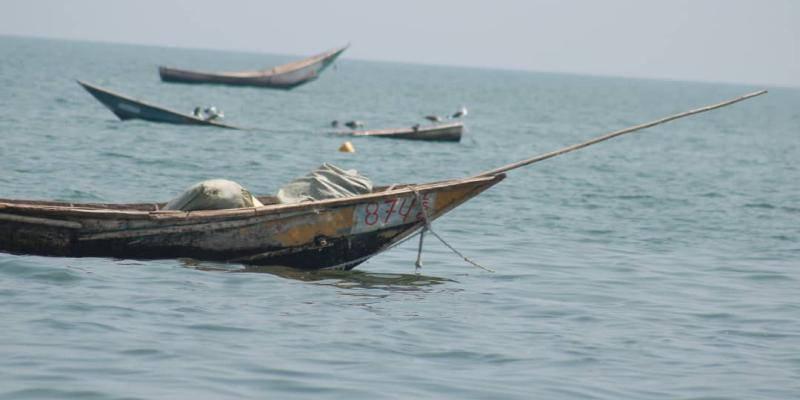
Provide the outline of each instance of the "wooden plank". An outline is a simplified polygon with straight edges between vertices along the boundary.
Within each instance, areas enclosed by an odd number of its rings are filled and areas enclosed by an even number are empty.
[[[82,224],[77,222],[51,219],[47,218],[31,217],[4,213],[0,213],[0,220],[30,224],[35,225],[43,225],[63,228],[78,229],[83,228]]]

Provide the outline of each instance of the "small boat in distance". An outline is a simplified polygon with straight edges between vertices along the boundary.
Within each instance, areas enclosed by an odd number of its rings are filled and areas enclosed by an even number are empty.
[[[219,84],[275,88],[288,90],[301,85],[317,78],[343,52],[351,45],[347,45],[301,60],[290,63],[261,70],[233,72],[203,72],[160,66],[159,73],[163,82],[170,82],[200,84]]]
[[[406,128],[396,128],[371,130],[338,131],[333,133],[339,135],[360,137],[364,136],[388,138],[414,140],[439,141],[448,141],[459,142],[461,138],[464,127],[463,122],[455,122],[451,123],[422,126],[417,125]]]
[[[189,125],[198,125],[240,130],[241,128],[225,124],[209,119],[205,119],[171,110],[128,97],[78,80],[77,82],[94,97],[114,113],[120,120],[139,119],[155,122]]]

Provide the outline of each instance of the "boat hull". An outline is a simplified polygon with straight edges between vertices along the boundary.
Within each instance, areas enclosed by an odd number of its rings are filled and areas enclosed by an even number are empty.
[[[162,81],[172,83],[197,84],[217,84],[235,86],[241,86],[260,87],[289,90],[314,80],[318,78],[322,69],[310,67],[284,75],[268,76],[242,77],[194,71],[161,66],[158,71]]]
[[[96,99],[118,117],[122,121],[133,119],[139,119],[154,122],[187,125],[212,126],[229,129],[241,129],[236,127],[183,114],[124,96],[84,82],[78,81],[80,85]]]
[[[258,208],[195,212],[111,210],[104,206],[83,205],[66,207],[59,203],[33,204],[20,201],[0,200],[0,250],[14,253],[77,257],[108,257],[130,259],[153,259],[186,258],[257,265],[277,265],[309,270],[318,269],[350,269],[413,234],[424,226],[426,218],[432,221],[502,180],[504,174],[491,177],[411,186],[349,198],[288,205],[270,205]]]
[[[395,139],[437,141],[460,142],[464,128],[463,123],[458,122],[446,124],[434,125],[406,128],[397,128],[374,130],[339,131],[334,133],[339,135],[361,137],[374,137]]]
[[[158,67],[161,80],[165,82],[195,84],[218,84],[238,86],[249,86],[280,89],[289,90],[314,80],[318,78],[324,70],[328,68],[342,52],[346,50],[347,46],[311,58],[311,62],[304,63],[302,59],[298,62],[276,67],[270,70],[245,72],[216,73],[196,71],[162,66]]]

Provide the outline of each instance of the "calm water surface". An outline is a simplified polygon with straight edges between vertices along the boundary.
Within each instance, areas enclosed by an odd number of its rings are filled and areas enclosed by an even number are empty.
[[[494,274],[473,268],[434,240],[426,240],[421,275],[414,275],[415,240],[372,259],[350,273],[304,273],[182,260],[141,261],[0,255],[0,399],[436,398],[573,399],[788,399],[800,391],[800,90],[772,87],[770,94],[732,107],[655,128],[510,173],[507,180],[438,220],[433,228],[466,255],[497,270]],[[258,194],[272,194],[282,184],[325,162],[359,170],[379,184],[428,181],[472,174],[614,130],[758,89],[744,86],[640,80],[366,62],[343,59],[317,81],[289,92],[248,88],[165,84],[158,81],[158,64],[217,70],[249,69],[288,61],[294,57],[0,37],[0,197],[102,202],[165,201],[196,181],[212,178],[234,179]],[[251,131],[230,131],[132,121],[122,123],[73,82],[77,78],[181,111],[212,104],[224,110],[229,123],[256,128]],[[327,135],[330,120],[360,119],[373,128],[411,125],[423,115],[452,113],[462,105],[470,109],[467,135],[459,145],[355,138],[355,155],[336,152],[343,139]]]

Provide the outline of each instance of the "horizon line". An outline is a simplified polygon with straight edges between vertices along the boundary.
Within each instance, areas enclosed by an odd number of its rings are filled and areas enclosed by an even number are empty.
[[[652,76],[636,76],[570,71],[554,71],[530,69],[518,67],[508,67],[462,64],[430,63],[402,60],[363,58],[348,57],[339,60],[352,60],[361,62],[390,63],[417,66],[440,67],[501,71],[560,75],[617,79],[625,79],[685,83],[708,84],[731,85],[761,87],[766,86],[777,89],[800,89],[800,85],[786,83],[742,82],[705,80]],[[312,54],[293,54],[274,52],[267,52],[250,49],[238,49],[194,46],[190,45],[159,44],[121,41],[114,41],[98,39],[72,38],[6,33],[0,32],[0,37],[7,37],[28,39],[91,43],[114,45],[122,45],[172,49],[195,50],[235,53],[254,55],[273,55],[302,58]],[[348,41],[348,45],[352,46],[353,41]]]

